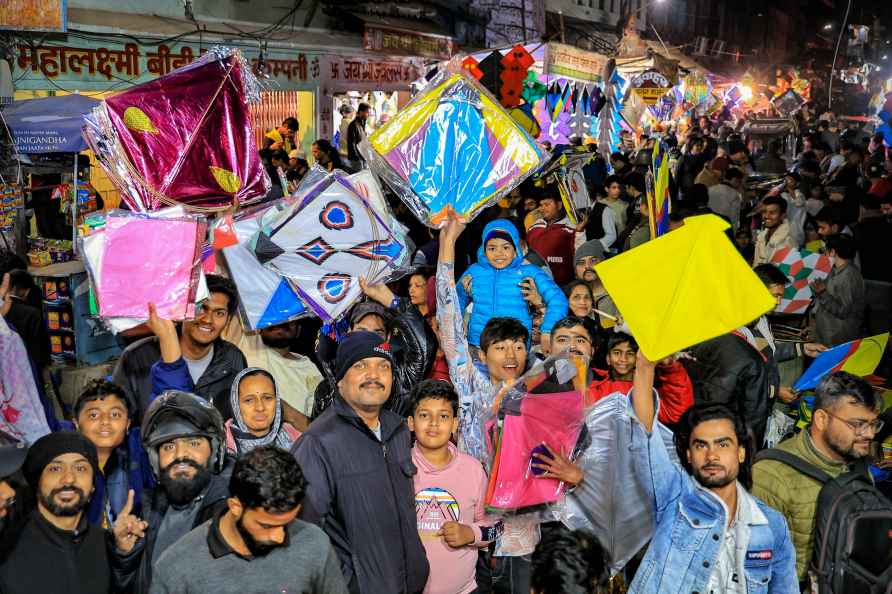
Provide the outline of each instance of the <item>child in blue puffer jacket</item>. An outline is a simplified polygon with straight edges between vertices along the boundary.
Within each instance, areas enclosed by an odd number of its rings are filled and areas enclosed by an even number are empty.
[[[456,284],[461,311],[465,311],[470,301],[474,304],[468,326],[468,343],[479,348],[480,336],[486,323],[493,317],[511,317],[521,321],[532,335],[532,317],[520,286],[528,279],[532,279],[545,304],[546,310],[540,329],[543,345],[549,344],[551,330],[555,323],[567,315],[568,303],[563,291],[545,271],[538,267],[525,262],[517,229],[508,219],[497,219],[485,226],[483,233],[483,243],[478,252],[478,261],[469,267]]]

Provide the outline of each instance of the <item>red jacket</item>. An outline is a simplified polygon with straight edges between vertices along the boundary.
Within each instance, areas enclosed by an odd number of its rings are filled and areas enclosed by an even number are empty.
[[[683,414],[693,405],[693,385],[691,380],[682,364],[676,361],[656,367],[656,383],[660,404],[658,419],[662,424],[674,424],[678,422]],[[628,393],[632,388],[632,381],[612,380],[607,371],[595,370],[596,375],[600,373],[602,377],[594,379],[589,387],[585,405],[592,406],[601,399],[615,392]]]
[[[547,223],[542,219],[537,220],[527,232],[528,246],[548,262],[553,278],[558,285],[563,285],[571,281],[575,276],[574,256],[575,252],[575,230],[566,217],[556,223]]]

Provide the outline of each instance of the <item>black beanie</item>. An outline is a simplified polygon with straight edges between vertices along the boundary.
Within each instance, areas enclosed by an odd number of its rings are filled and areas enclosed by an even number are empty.
[[[393,366],[394,362],[389,343],[378,334],[366,331],[355,331],[348,334],[340,343],[337,350],[335,381],[340,381],[352,365],[358,361],[367,358],[379,357],[387,359]]]
[[[99,472],[98,457],[94,445],[85,437],[79,433],[72,431],[60,431],[43,436],[30,446],[23,467],[24,476],[33,490],[38,491],[41,474],[46,466],[55,458],[65,454],[74,453],[83,455],[90,463],[93,468],[94,476],[94,482]]]

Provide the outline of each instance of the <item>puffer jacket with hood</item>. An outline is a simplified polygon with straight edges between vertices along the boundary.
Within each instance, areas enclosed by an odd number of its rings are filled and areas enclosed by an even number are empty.
[[[516,251],[515,259],[505,269],[496,269],[489,262],[485,254],[485,240],[478,251],[478,261],[469,267],[456,284],[461,312],[466,309],[469,302],[475,303],[468,325],[468,343],[479,347],[481,334],[487,322],[494,317],[511,317],[520,321],[532,333],[532,320],[527,303],[523,297],[519,285],[526,277],[531,277],[546,306],[546,312],[540,329],[543,334],[550,334],[555,323],[567,315],[568,303],[564,293],[549,275],[540,268],[525,262],[516,228],[509,220],[499,219],[491,222],[483,229],[483,240],[493,231],[501,231],[510,235]],[[470,277],[470,294],[465,290],[464,283]]]

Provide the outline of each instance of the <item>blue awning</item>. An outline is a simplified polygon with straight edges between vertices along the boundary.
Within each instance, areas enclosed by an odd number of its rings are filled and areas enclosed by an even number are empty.
[[[79,152],[87,148],[81,132],[85,115],[98,105],[100,101],[81,95],[71,95],[16,101],[3,107],[3,116],[11,133],[18,152],[27,154],[64,152],[71,153]]]

